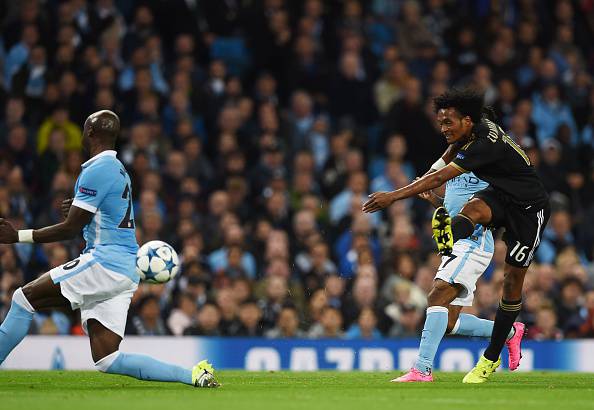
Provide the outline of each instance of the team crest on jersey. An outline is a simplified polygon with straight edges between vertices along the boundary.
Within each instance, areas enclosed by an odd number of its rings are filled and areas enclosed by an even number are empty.
[[[95,190],[83,187],[79,187],[79,192],[90,196],[95,196],[97,195],[97,191]]]
[[[466,156],[462,153],[458,153],[456,157],[458,159],[464,159],[465,157]]]

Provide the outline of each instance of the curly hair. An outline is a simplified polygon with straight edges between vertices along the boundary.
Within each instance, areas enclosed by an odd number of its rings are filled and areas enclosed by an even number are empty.
[[[454,88],[434,98],[433,102],[435,112],[437,112],[441,109],[454,108],[463,116],[469,116],[473,122],[480,122],[483,112],[484,99],[482,94],[475,90],[470,88],[459,89]]]

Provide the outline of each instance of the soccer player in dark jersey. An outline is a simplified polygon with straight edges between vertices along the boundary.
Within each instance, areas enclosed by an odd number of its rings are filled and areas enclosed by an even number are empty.
[[[500,353],[521,307],[521,295],[525,274],[533,258],[550,215],[549,198],[528,157],[518,145],[496,124],[483,116],[483,96],[469,89],[454,89],[435,98],[434,105],[441,132],[450,146],[446,152],[431,168],[436,171],[425,175],[403,188],[390,192],[377,192],[370,195],[370,199],[363,205],[363,211],[369,213],[385,208],[394,202],[434,189],[447,181],[464,173],[472,171],[481,179],[489,183],[489,187],[476,193],[463,207],[459,214],[451,219],[443,207],[435,211],[432,223],[434,237],[441,254],[450,254],[455,241],[471,236],[477,224],[494,228],[505,227],[504,240],[507,246],[504,274],[503,296],[497,311],[494,327],[489,345],[477,364],[464,378],[463,383],[484,383],[500,364]],[[510,361],[510,369],[518,368],[520,356]]]

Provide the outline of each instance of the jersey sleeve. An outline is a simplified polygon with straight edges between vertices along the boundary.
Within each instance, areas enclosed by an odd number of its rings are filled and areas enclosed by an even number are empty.
[[[113,185],[115,178],[113,166],[108,163],[96,163],[87,168],[83,169],[79,177],[77,187],[72,205],[90,212],[95,213]]]
[[[494,143],[486,139],[481,138],[470,142],[463,147],[458,153],[454,159],[450,164],[459,170],[465,173],[473,171],[495,162],[498,158],[499,147],[497,143]]]

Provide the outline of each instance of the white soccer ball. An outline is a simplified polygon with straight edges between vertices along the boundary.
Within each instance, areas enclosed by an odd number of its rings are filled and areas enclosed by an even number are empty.
[[[142,280],[149,283],[163,283],[167,282],[176,276],[179,270],[179,259],[175,250],[168,244],[162,241],[154,240],[144,244],[137,252],[136,271]]]

